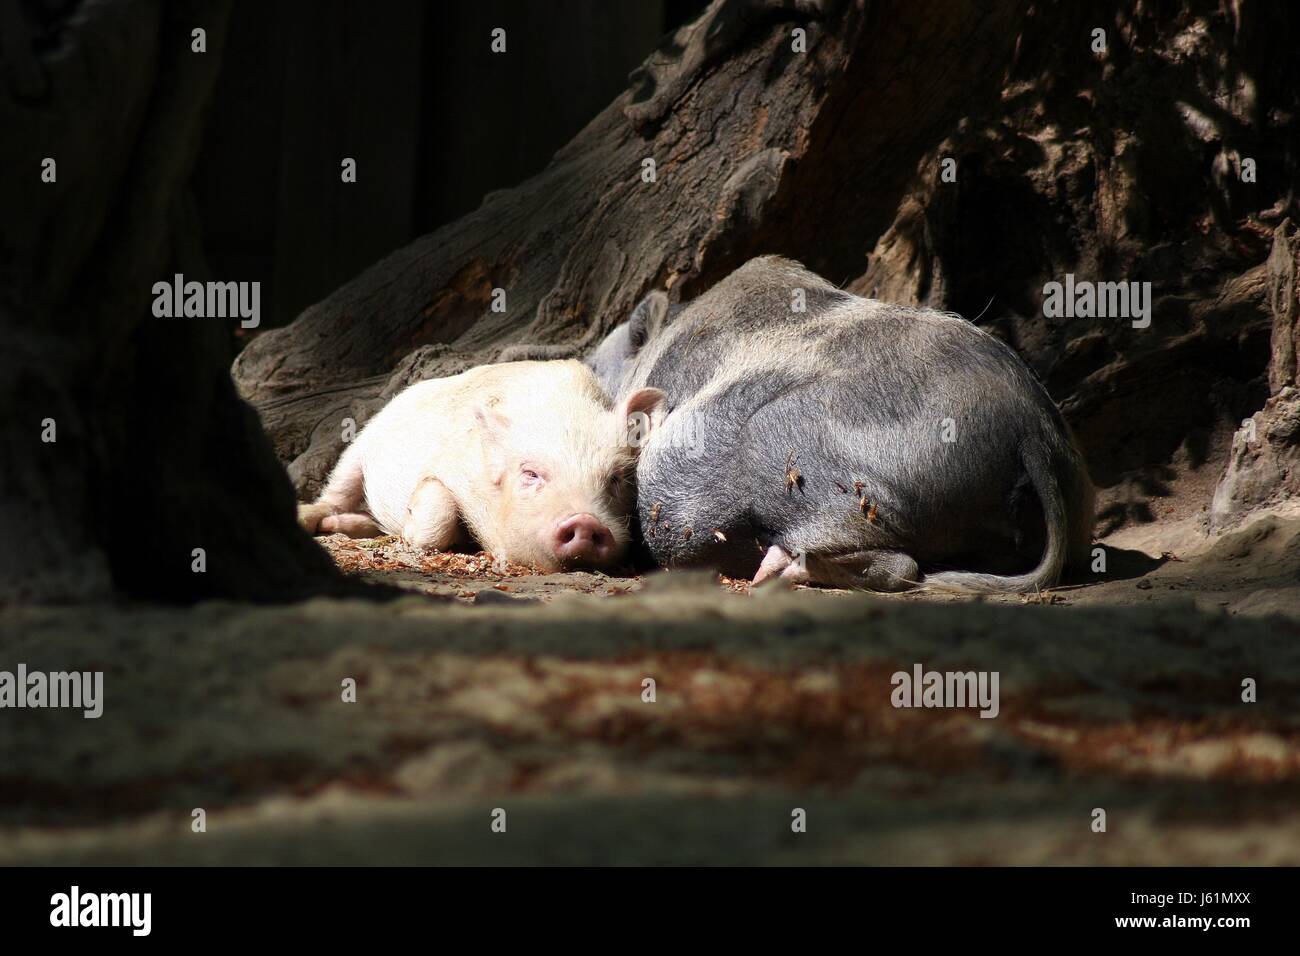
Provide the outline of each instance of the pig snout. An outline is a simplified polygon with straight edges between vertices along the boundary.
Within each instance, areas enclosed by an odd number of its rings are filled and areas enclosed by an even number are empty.
[[[616,555],[617,547],[612,533],[602,522],[590,513],[576,513],[558,522],[552,533],[552,547],[557,558],[564,564],[591,564],[598,565],[612,560]]]

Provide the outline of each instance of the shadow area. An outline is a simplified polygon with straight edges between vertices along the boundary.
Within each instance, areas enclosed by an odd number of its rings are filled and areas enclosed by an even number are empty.
[[[1293,714],[1300,699],[1300,622],[1276,617],[1234,618],[1173,604],[1142,608],[916,604],[855,594],[816,599],[795,591],[736,597],[687,581],[680,587],[599,600],[576,596],[541,606],[459,606],[417,599],[384,603],[321,599],[280,607],[212,603],[189,609],[11,609],[0,613],[5,639],[33,671],[83,661],[105,669],[106,707],[97,721],[66,710],[27,710],[0,742],[0,862],[443,862],[460,861],[687,862],[1194,862],[1244,863],[1249,841],[1300,853],[1300,814],[1277,815],[1278,806],[1300,806]],[[983,720],[971,706],[899,708],[893,700],[894,676],[918,663],[931,671],[1000,674],[997,716]],[[1125,808],[1135,836],[1102,853],[1088,826],[1089,807]],[[788,845],[790,806],[819,806],[818,841]],[[490,812],[504,806],[527,839],[491,844]],[[1269,692],[1248,708],[1239,703],[1237,675],[1268,674]],[[196,841],[188,829],[193,807],[206,808],[213,835]],[[1182,848],[1166,839],[1172,827],[1192,835]]]

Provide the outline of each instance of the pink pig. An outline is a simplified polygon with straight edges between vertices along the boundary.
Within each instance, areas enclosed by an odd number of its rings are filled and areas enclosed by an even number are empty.
[[[573,567],[607,568],[621,560],[629,540],[628,517],[634,504],[636,442],[629,440],[629,419],[654,412],[665,396],[656,388],[637,389],[615,408],[588,367],[577,361],[525,362],[481,366],[451,377],[415,383],[394,397],[362,430],[341,457],[316,503],[299,505],[299,523],[312,534],[342,532],[356,538],[394,533],[418,548],[446,549],[456,542],[463,526],[485,550],[502,559],[550,571]]]

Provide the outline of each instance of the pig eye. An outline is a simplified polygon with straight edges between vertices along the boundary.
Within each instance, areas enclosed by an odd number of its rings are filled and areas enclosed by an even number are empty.
[[[540,474],[535,470],[528,468],[523,468],[521,471],[521,481],[524,486],[532,486],[541,484],[543,480]]]

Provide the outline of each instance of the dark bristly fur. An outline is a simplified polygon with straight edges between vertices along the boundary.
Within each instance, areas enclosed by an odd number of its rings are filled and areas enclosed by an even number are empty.
[[[944,313],[893,305],[849,295],[787,259],[764,257],[752,260],[695,300],[671,307],[662,293],[652,294],[587,360],[613,395],[649,385],[666,391],[668,415],[652,432],[638,465],[638,509],[649,553],[663,566],[708,565],[734,575],[753,575],[765,551],[774,545],[805,561],[810,578],[833,584],[896,590],[923,572],[925,582],[976,590],[1025,591],[1054,585],[1067,563],[1083,564],[1091,541],[1093,493],[1082,456],[1052,400],[1009,347],[963,319]],[[791,309],[795,289],[804,290],[806,312]],[[951,418],[957,441],[942,441],[942,423]],[[797,467],[800,481],[786,480],[789,467]]]

